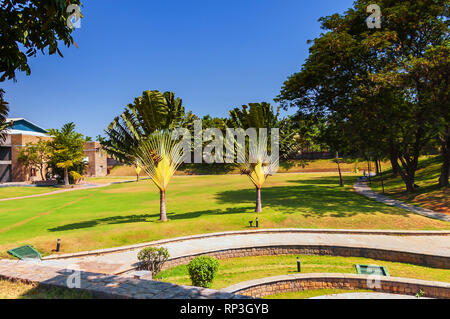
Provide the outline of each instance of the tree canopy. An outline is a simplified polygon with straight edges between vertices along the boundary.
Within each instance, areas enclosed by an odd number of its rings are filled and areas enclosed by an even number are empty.
[[[51,166],[54,172],[62,168],[64,175],[64,181],[65,185],[69,185],[69,168],[76,172],[77,168],[83,174],[85,165],[83,161],[85,156],[84,151],[85,139],[83,135],[75,131],[75,123],[67,123],[60,130],[56,129],[50,129],[49,134],[54,138],[49,142],[50,152],[50,157],[49,166]]]
[[[22,71],[29,75],[31,71],[28,61],[29,57],[36,56],[39,51],[44,54],[47,52],[50,55],[57,53],[62,57],[59,44],[62,43],[68,47],[75,43],[71,35],[74,30],[67,26],[67,20],[70,14],[66,12],[68,4],[74,4],[81,5],[81,0],[44,0],[3,0],[0,7],[0,82],[9,79],[16,79],[16,71]]]
[[[382,29],[368,29],[365,21],[367,16],[366,9],[371,1],[359,0],[342,15],[336,14],[320,19],[324,32],[312,42],[309,55],[301,70],[286,81],[278,98],[284,108],[295,107],[303,114],[312,114],[326,119],[329,140],[338,148],[351,148],[360,152],[388,156],[394,167],[401,175],[409,192],[415,191],[414,179],[419,157],[426,147],[440,138],[448,139],[448,78],[445,74],[448,70],[448,56],[444,55],[448,48],[448,2],[444,0],[426,0],[412,1],[382,0],[377,2],[383,11]],[[444,72],[442,77],[436,76],[439,72]]]

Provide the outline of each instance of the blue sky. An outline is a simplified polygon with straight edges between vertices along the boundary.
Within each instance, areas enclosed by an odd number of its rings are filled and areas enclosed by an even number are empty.
[[[307,40],[315,38],[321,31],[317,21],[320,17],[344,11],[352,5],[353,0],[317,0],[313,1],[295,0],[165,0],[161,1],[147,0],[84,0],[82,27],[74,32],[74,38],[79,47],[63,48],[64,58],[48,55],[30,59],[32,75],[19,74],[17,82],[4,82],[0,84],[7,92],[6,98],[11,106],[10,117],[24,117],[45,128],[59,128],[65,123],[72,121],[76,123],[78,131],[88,136],[95,137],[130,103],[145,90],[173,91],[182,98],[184,106],[198,115],[226,116],[229,109],[250,102],[272,101],[278,94],[283,83],[289,75],[299,70],[308,54]]]

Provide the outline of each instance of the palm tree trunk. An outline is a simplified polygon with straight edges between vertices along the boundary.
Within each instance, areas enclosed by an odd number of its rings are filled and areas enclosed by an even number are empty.
[[[261,188],[256,187],[256,205],[255,212],[258,213],[262,212],[262,208],[261,195]]]
[[[64,185],[67,186],[70,184],[69,181],[68,173],[68,169],[66,167],[64,170]]]
[[[166,208],[165,201],[165,191],[161,190],[160,191],[160,219],[161,221],[166,222],[167,220]]]

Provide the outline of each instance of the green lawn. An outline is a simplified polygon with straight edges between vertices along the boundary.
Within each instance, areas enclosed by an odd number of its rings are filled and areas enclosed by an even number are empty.
[[[386,195],[402,201],[408,202],[415,205],[430,209],[438,212],[450,214],[450,188],[438,188],[438,181],[441,170],[442,161],[440,156],[429,156],[421,158],[416,175],[416,183],[419,187],[414,194],[408,194],[405,189],[405,185],[401,177],[396,177],[392,174],[392,170],[387,170],[384,175],[385,193]],[[381,177],[378,177],[373,180],[372,187],[374,190],[380,193],[382,192]]]
[[[0,256],[5,257],[7,250],[23,244],[32,244],[45,255],[51,254],[59,237],[63,240],[61,248],[64,253],[119,246],[187,235],[232,230],[247,230],[249,220],[255,219],[254,207],[255,192],[246,176],[227,175],[223,176],[202,176],[174,177],[166,194],[169,223],[159,223],[159,194],[151,181],[113,185],[102,188],[81,190],[42,197],[0,202]],[[338,187],[338,177],[333,174],[317,174],[278,174],[270,178],[262,192],[264,211],[259,216],[261,228],[283,228],[288,227],[307,228],[396,229],[449,230],[450,223],[427,218],[370,200],[354,192],[352,188],[355,176],[347,175],[345,179],[347,187]]]
[[[90,294],[82,291],[69,289],[59,288],[55,288],[43,287],[36,284],[25,283],[20,281],[13,282],[6,280],[0,280],[0,299],[91,299],[94,297]]]
[[[49,193],[58,190],[57,188],[53,187],[0,187],[0,199],[11,198],[40,194]]]
[[[383,261],[365,258],[353,257],[321,256],[312,256],[307,255],[301,256],[302,268],[302,273],[356,273],[355,264],[381,265],[386,267],[391,276],[396,277],[412,278],[435,281],[450,282],[450,270],[446,269],[438,269],[408,264]],[[297,273],[297,256],[268,256],[236,258],[220,260],[220,268],[212,287],[214,289],[221,289],[242,282],[262,278]],[[186,265],[182,265],[161,272],[156,278],[160,280],[177,284],[187,285],[191,284],[188,274]]]

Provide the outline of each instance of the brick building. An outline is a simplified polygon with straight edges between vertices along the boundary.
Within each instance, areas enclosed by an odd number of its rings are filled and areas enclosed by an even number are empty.
[[[0,143],[0,183],[16,182],[41,181],[41,175],[39,169],[30,169],[23,166],[18,160],[19,152],[28,144],[37,142],[41,139],[46,140],[50,140],[51,136],[47,134],[46,130],[31,122],[23,118],[7,119],[7,121],[13,123],[11,128],[7,130],[7,136],[6,141]],[[107,157],[105,152],[101,150],[100,144],[96,142],[86,142],[85,149],[87,167],[86,172],[86,176],[90,177],[101,176],[106,176],[107,170]]]
[[[102,149],[101,144],[97,142],[86,142],[85,145],[84,152],[86,156],[85,160],[87,164],[86,175],[88,177],[103,177],[107,175],[107,156],[106,152]]]

